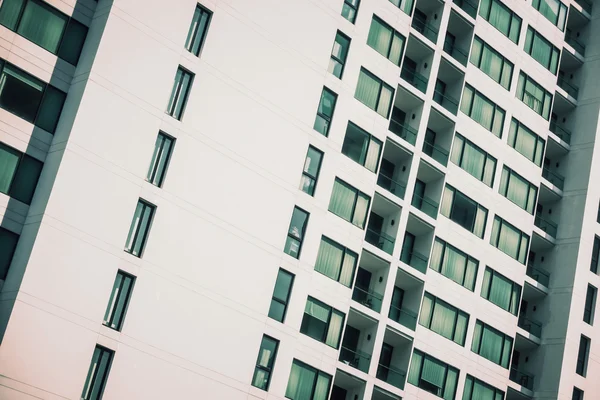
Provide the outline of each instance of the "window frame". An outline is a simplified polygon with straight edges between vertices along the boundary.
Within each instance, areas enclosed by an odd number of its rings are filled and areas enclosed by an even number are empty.
[[[532,7],[535,9],[550,22],[558,28],[561,32],[564,31],[566,24],[568,9],[566,5],[559,0],[555,0],[559,3],[558,7],[559,11],[557,15],[556,21],[552,21],[549,16],[543,13],[541,9],[541,4],[546,0],[532,0]],[[561,18],[561,13],[564,12],[564,19],[561,27],[559,24]]]
[[[118,270],[108,303],[103,322],[103,325],[110,329],[121,332],[124,321],[125,320],[131,298],[132,292],[136,282],[136,277],[133,275],[122,270]],[[119,319],[114,327],[113,325],[118,306],[119,303],[123,294],[123,288],[125,279],[130,279],[130,283],[126,294],[124,294],[125,298],[123,305],[120,319]],[[115,285],[119,276],[123,276],[116,296],[114,298],[116,286]],[[109,318],[106,320],[107,314]]]
[[[356,124],[349,120],[344,137],[341,153],[347,157],[354,161],[358,164],[364,167],[371,172],[377,174],[379,167],[381,159],[383,147],[383,142]],[[351,128],[354,129],[364,136],[364,138],[367,142],[367,145],[362,147],[361,154],[357,161],[345,152],[346,146],[346,141],[348,137],[348,134]],[[374,142],[379,145],[379,151],[377,156],[377,160],[375,164],[375,170],[369,169],[366,165],[367,158],[370,149]],[[361,163],[360,159],[363,159]]]
[[[451,152],[450,161],[466,172],[470,175],[491,188],[494,186],[496,170],[498,163],[497,159],[487,152],[459,133],[457,131],[453,140],[453,147]],[[485,160],[480,178],[476,176],[462,166],[465,154],[465,149],[467,145],[477,151],[483,153]],[[491,174],[491,180],[489,183],[485,182],[485,173],[488,162],[493,162],[493,171]],[[457,140],[461,140],[462,142],[459,155],[458,156],[458,163],[454,158],[455,146],[457,146]]]
[[[477,378],[467,373],[465,380],[463,399],[461,400],[480,400],[473,397],[473,390],[476,384],[482,385],[482,386],[486,387],[494,392],[494,399],[497,399],[499,393],[500,395],[500,400],[503,400],[505,397],[505,392]],[[467,397],[467,384],[471,387],[469,391],[470,395]]]
[[[404,52],[406,45],[406,37],[396,30],[389,24],[387,23],[381,18],[374,14],[373,14],[367,38],[367,44],[370,48],[374,50],[379,54],[383,56],[397,66],[400,67],[403,58]],[[390,31],[390,40],[388,44],[386,49],[385,54],[381,52],[369,43],[369,37],[374,23],[378,23],[384,28]],[[398,62],[396,62],[390,58],[391,53],[395,37],[400,37],[402,42],[402,46],[399,54],[399,58]]]
[[[448,380],[448,375],[450,369],[454,370],[456,374],[456,379],[454,391],[452,398],[453,400],[455,397],[458,389],[458,385],[460,370],[453,366],[422,351],[418,349],[414,348],[413,353],[411,359],[409,370],[407,374],[407,382],[414,386],[426,391],[437,397],[443,398],[443,392],[445,391]],[[431,361],[445,365],[445,369],[442,388],[440,388],[442,392],[442,396],[438,396],[438,395],[420,386],[422,380],[433,385],[432,383],[428,382],[422,378],[423,371],[423,367],[425,359],[429,359]],[[418,381],[418,386],[411,382],[409,380],[411,370],[415,354],[418,354],[421,358],[421,365],[419,366]]]
[[[354,98],[378,114],[387,119],[389,119],[391,109],[394,103],[395,93],[395,89],[380,78],[375,75],[365,68],[361,66],[355,92]],[[359,83],[361,78],[361,73],[363,73],[378,83],[378,90],[376,102],[375,109],[372,108],[362,100],[357,97]],[[391,94],[390,99],[390,103],[387,108],[385,115],[379,113],[378,109],[380,108],[381,95],[384,88],[387,88]]]
[[[44,164],[45,163],[29,155],[3,142],[0,142],[0,152],[5,151],[19,157],[17,162],[8,186],[8,190],[5,192],[0,189],[0,193],[4,194],[12,199],[16,200],[25,204],[30,205],[34,195],[35,195],[35,190],[39,181]],[[34,188],[31,194],[31,197],[27,199],[14,196],[15,186],[19,173],[19,169],[26,158],[29,162],[34,161],[39,167],[39,173],[36,178]]]
[[[369,213],[371,206],[372,198],[363,192],[336,176],[334,180],[334,184],[332,190],[328,207],[328,211],[337,216],[357,227],[364,230],[367,224]],[[336,187],[336,183],[338,183],[354,193],[354,197],[351,214],[351,219],[346,219],[344,216],[340,215],[331,209],[334,191]],[[363,219],[362,217],[362,226],[358,225],[353,222],[356,218],[357,206],[359,197],[367,198],[368,200],[367,205],[365,209],[365,214]]]
[[[199,57],[202,52],[210,26],[212,20],[213,12],[200,3],[197,3],[194,12],[190,26],[184,47],[186,50],[197,57]],[[207,18],[205,27],[197,46],[197,50],[192,51],[196,45],[196,40],[198,37],[199,29],[199,25],[196,25],[195,29],[192,29],[195,19],[196,13],[199,13],[199,21],[200,21],[204,13],[207,14]]]
[[[522,18],[513,11],[500,0],[489,0],[489,6],[487,6],[487,9],[484,9],[484,5],[480,5],[479,10],[479,15],[498,31],[501,33],[514,43],[517,44],[519,43],[521,30],[523,26]],[[495,25],[489,21],[489,16],[490,16],[493,3],[495,3],[510,15],[510,21],[507,34],[502,31]],[[514,21],[519,21],[519,27],[517,31],[517,36],[514,41],[510,36],[513,27]]]
[[[514,259],[521,264],[526,265],[530,247],[531,243],[531,237],[518,228],[507,221],[503,218],[496,214],[494,217],[493,226],[498,221],[499,226],[497,230],[497,236],[498,237],[494,238],[494,226],[492,228],[492,233],[490,237],[490,244],[494,247],[508,256]],[[504,226],[505,225],[509,227],[516,231],[520,234],[519,241],[519,247],[518,251],[517,258],[514,257],[498,247],[498,243]],[[521,248],[524,236],[527,238],[527,245],[525,249]],[[524,259],[521,262],[520,258]]]
[[[499,184],[498,193],[500,194],[512,203],[516,205],[520,208],[532,215],[534,214],[538,196],[539,192],[539,188],[505,164],[503,166],[500,185]],[[520,180],[527,184],[527,197],[525,201],[525,205],[518,204],[516,201],[508,197],[508,190],[510,183],[511,177],[516,177],[517,180],[521,179]],[[505,172],[507,177],[506,180],[505,187],[503,187],[504,178]],[[534,192],[532,200],[530,199],[532,188]],[[531,204],[531,209],[527,209],[527,205]]]
[[[312,128],[327,138],[329,133],[334,114],[338,96],[334,91],[323,85],[323,87],[317,109],[315,121]],[[332,97],[331,114],[332,115],[328,116],[320,112],[324,98],[326,93]],[[320,117],[325,123],[325,132],[321,132],[321,131],[317,129],[317,123]]]
[[[421,311],[419,314],[418,324],[430,330],[438,335],[459,345],[464,348],[470,317],[470,315],[455,306],[428,292],[424,292],[423,298],[428,296],[432,302],[431,310],[427,324],[421,322],[422,311],[425,303],[423,300],[421,303]],[[438,303],[445,307],[454,311],[454,318],[451,338],[446,337],[440,332],[431,328],[435,312],[435,308]],[[458,341],[454,340],[456,336],[459,316],[461,314],[466,318],[465,329],[462,338]]]
[[[318,378],[321,376],[327,377],[329,381],[327,395],[326,393],[325,399],[328,399],[331,392],[333,377],[330,375],[314,367],[295,358],[294,358],[292,363],[292,367],[290,371],[290,375],[288,378],[288,384],[286,388],[285,398],[296,400],[295,398],[289,397],[287,393],[289,386],[289,378],[291,376],[293,369],[293,365],[295,364],[302,368],[310,370],[315,373],[315,378],[312,384],[312,387],[310,397],[311,400],[314,400],[315,389],[318,382]]]
[[[464,86],[460,103],[460,111],[496,137],[502,139],[505,123],[506,125],[506,110],[505,110],[473,87],[467,83]],[[475,97],[481,98],[479,99],[492,105],[494,109],[491,121],[490,130],[480,122],[472,117],[473,112],[473,108],[475,101]],[[470,103],[468,107],[468,114],[463,109],[463,101],[467,90],[472,91]],[[502,120],[499,125],[501,130],[496,134],[493,130],[496,125],[496,119],[499,111],[502,116]]]
[[[481,71],[495,82],[504,88],[509,91],[511,90],[512,82],[514,71],[514,64],[477,35],[474,35],[473,42],[471,46],[471,53],[469,57],[469,62],[477,67]],[[500,70],[500,81],[496,80],[489,72],[481,68],[481,63],[484,55],[484,51],[488,51],[501,59],[502,63]],[[504,71],[507,66],[511,67],[510,68],[510,73],[507,86],[502,84],[502,78],[504,75]],[[475,55],[474,50],[476,41],[479,43],[480,49],[477,59],[477,63],[473,62],[473,58]]]
[[[478,260],[444,240],[437,236],[436,236],[433,242],[432,251],[432,257],[430,257],[429,268],[435,271],[441,275],[470,291],[473,292],[476,286],[477,276],[479,272],[479,260]],[[458,253],[464,257],[466,261],[462,278],[462,282],[458,282],[442,272],[444,264],[445,256],[448,246],[451,251]],[[472,283],[473,287],[471,288],[466,286],[465,283],[467,276],[467,271],[469,264],[469,260],[475,265],[474,278]],[[433,263],[434,259],[433,254],[433,248],[438,241],[442,247],[439,258],[439,266],[434,266]]]
[[[554,96],[547,90],[528,75],[522,71],[520,71],[515,96],[518,99],[529,108],[547,121],[549,120],[552,112]],[[542,100],[540,100],[534,96],[534,94],[527,90],[527,85],[532,85],[538,90],[542,92],[543,96]],[[524,100],[526,95],[541,104],[538,110],[530,105]],[[546,103],[549,106],[546,108]]]
[[[324,235],[322,235],[319,244],[319,248],[317,252],[317,256],[314,265],[314,270],[323,275],[347,287],[352,287],[356,273],[357,268],[359,259],[359,255],[351,249]],[[332,277],[317,269],[318,265],[319,258],[319,254],[321,249],[321,244],[323,241],[328,242],[330,245],[339,249],[342,251],[342,256],[337,277]],[[346,285],[340,281],[346,257],[347,257],[349,252],[352,257],[353,255],[355,260],[352,269],[352,274],[349,285]]]
[[[341,13],[342,17],[343,17],[350,22],[350,23],[355,24],[356,18],[357,18],[360,5],[360,0],[356,0],[356,6],[352,5],[352,0],[344,0],[344,2]],[[352,19],[350,19],[345,15],[344,14],[344,10],[346,7],[350,9],[354,12],[354,15]]]
[[[287,309],[289,304],[294,283],[295,279],[295,274],[292,273],[280,267],[277,275],[271,299],[271,302],[268,313],[268,317],[277,321],[281,323],[284,323],[287,313]],[[280,274],[286,274],[290,276],[290,283],[289,287],[285,301],[276,297],[275,293],[279,279]],[[283,311],[281,320],[274,318],[271,314],[271,309],[273,302],[279,303],[279,304],[283,305]]]
[[[508,335],[486,323],[479,319],[477,319],[476,322],[473,336],[471,350],[472,352],[489,361],[508,370],[511,364],[511,359],[512,353],[514,346],[514,338]],[[486,329],[502,337],[502,348],[499,355],[500,360],[501,361],[497,362],[486,357],[480,354],[482,346],[484,333],[485,328]],[[507,366],[502,365],[502,355],[504,355],[507,338],[510,339],[510,348],[508,349]],[[478,339],[475,338],[476,330],[477,332],[477,325],[481,326],[480,331],[480,335]],[[476,345],[476,340],[479,341],[477,351],[472,348]]]
[[[8,275],[12,262],[20,237],[20,235],[4,227],[0,226],[0,239],[4,239],[8,236],[12,238],[14,242],[14,248],[12,245],[8,253],[4,253],[5,258],[4,260],[8,262],[6,265],[0,264],[0,280],[5,281]],[[3,243],[7,243],[6,239]],[[3,255],[0,253],[0,257]],[[2,257],[0,260],[2,262]]]
[[[593,327],[594,321],[596,304],[597,300],[597,288],[590,284],[588,284],[586,294],[584,305],[583,321]]]
[[[102,398],[110,372],[114,358],[115,351],[103,346],[96,344],[90,363],[85,383],[82,391],[81,398],[83,400],[99,400]],[[100,381],[100,388],[98,392],[98,396],[95,398],[91,397],[94,388],[98,377],[98,368],[94,368],[93,360],[97,350],[98,352],[98,364],[106,353],[109,357],[106,368],[102,373],[103,374]]]
[[[340,348],[346,320],[346,314],[327,304],[309,295],[308,295],[306,303],[310,302],[315,303],[324,308],[328,308],[328,316],[323,335],[320,339],[310,335],[310,334],[303,330],[305,319],[308,315],[308,318],[316,318],[306,313],[306,310],[304,310],[300,328],[300,333],[320,342],[328,346],[337,350]],[[342,317],[340,327],[339,334],[336,340],[337,345],[335,347],[327,343],[327,336],[329,335],[329,331],[331,327],[332,317],[334,313],[335,313]]]
[[[257,388],[268,392],[271,380],[271,376],[274,369],[280,341],[276,339],[269,335],[263,334],[259,348],[259,350],[251,384],[252,386]],[[261,355],[263,348],[263,343],[265,340],[270,341],[274,344],[274,350],[272,355],[267,363],[271,365],[266,367],[261,365],[260,366],[260,361]],[[264,388],[259,386],[255,385],[255,380],[257,376],[258,370],[265,372],[267,375],[267,380]]]
[[[600,238],[596,234],[594,237],[592,251],[590,269],[591,273],[598,274],[598,269],[600,258]]]
[[[518,153],[536,165],[536,166],[541,167],[544,159],[546,147],[546,141],[532,130],[522,123],[513,117],[510,122],[509,129],[507,144]],[[536,144],[534,152],[531,158],[518,149],[516,147],[519,135],[522,131],[526,134],[532,135],[535,139]],[[542,143],[542,148],[538,157],[538,151],[539,143]],[[537,158],[539,161],[535,162]]]
[[[587,373],[587,370],[589,362],[589,357],[591,345],[591,339],[582,334],[580,338],[577,355],[576,370],[576,374],[581,376],[586,377]],[[585,347],[581,346],[585,343]]]
[[[484,274],[484,278],[480,292],[480,296],[496,306],[508,312],[513,315],[517,316],[519,312],[519,308],[521,301],[523,290],[522,286],[516,283],[516,282],[488,266],[487,265]],[[509,302],[508,309],[490,299],[490,295],[494,282],[494,278],[497,276],[511,282],[511,293]],[[490,277],[487,289],[484,287],[485,275],[490,270]],[[512,296],[515,291],[515,288],[518,288],[518,295],[516,299]],[[484,294],[485,290],[487,293],[487,298]],[[514,308],[514,313],[510,310]],[[514,299],[515,303],[512,303]]]
[[[166,112],[165,113],[170,116],[179,121],[183,119],[189,98],[190,92],[195,79],[195,74],[179,64],[173,83],[173,85]],[[186,88],[183,87],[186,74],[189,78],[189,82]],[[181,109],[177,113],[177,105],[180,99],[184,99],[182,101]],[[178,83],[177,76],[181,72],[181,79]],[[183,90],[185,93],[181,94]]]
[[[149,183],[160,188],[162,188],[169,166],[176,142],[177,139],[167,134],[163,131],[159,131],[157,137],[157,141],[161,138],[163,139],[159,152],[153,153],[146,179]],[[157,182],[156,179],[160,162],[160,157],[164,152],[165,142],[170,140],[170,146],[168,150],[162,171]],[[156,152],[156,142],[155,144],[155,150]]]
[[[295,206],[293,210],[286,238],[286,242],[284,246],[284,253],[285,253],[296,259],[299,259],[301,254],[303,242],[305,237],[310,215],[310,213],[303,209],[297,206]],[[295,214],[297,210],[302,213],[306,214],[305,222],[299,237],[292,234],[291,229],[292,231],[292,222],[294,219]],[[295,240],[298,244],[297,258],[285,250],[288,248],[288,244],[290,240]]]
[[[487,221],[489,214],[489,210],[476,201],[454,187],[448,184],[446,184],[443,191],[442,198],[442,204],[440,208],[442,215],[473,234],[478,238],[483,239],[487,225]],[[456,203],[457,196],[468,203],[474,207],[472,226],[469,228],[461,223],[455,214],[457,212]],[[477,217],[480,209],[485,212],[484,220],[480,236],[475,232]],[[449,215],[444,214],[446,207],[442,206],[446,201],[451,201],[449,208]],[[446,200],[446,196],[447,190],[453,192],[451,200]]]
[[[338,29],[336,35],[334,39],[334,45],[333,45],[330,57],[330,63],[328,68],[328,72],[329,72],[336,77],[341,80],[345,69],[345,66],[350,48],[351,42],[351,38]],[[338,42],[338,37],[347,42],[347,46],[345,50],[345,55],[344,59],[341,59],[334,54],[335,44],[338,43],[343,48],[340,42]],[[339,74],[339,76],[335,73],[335,69],[331,69],[331,60],[338,63],[341,67]]]
[[[324,156],[324,152],[320,150],[312,145],[309,145],[305,158],[305,160],[302,172],[302,176],[300,184],[300,190],[309,195],[314,197],[323,160]],[[306,161],[307,160],[311,150],[312,150],[319,155],[319,159],[317,167],[315,176],[312,176],[307,172]],[[305,178],[313,182],[312,186],[312,190],[310,192],[304,189],[303,183]]]
[[[134,211],[133,218],[131,222],[130,228],[124,251],[134,257],[141,258],[144,254],[147,241],[156,212],[157,207],[153,204],[141,198],[139,198]],[[137,208],[140,202],[144,208],[141,210],[140,218],[144,215],[146,210],[149,210],[150,216],[149,214],[147,226],[142,238],[137,254],[134,253],[135,244],[139,236],[141,224],[136,224],[135,220]],[[137,226],[133,237],[131,241],[131,248],[128,248],[127,242],[130,242],[130,236],[134,226]]]
[[[530,25],[529,25],[526,32],[526,38],[523,49],[528,55],[554,75],[556,75],[559,67],[560,61],[560,50]],[[533,49],[536,45],[536,40],[541,42],[550,47],[550,56],[546,64],[532,55]],[[556,63],[553,69],[552,67],[552,61],[556,53]],[[531,40],[528,39],[531,34]]]

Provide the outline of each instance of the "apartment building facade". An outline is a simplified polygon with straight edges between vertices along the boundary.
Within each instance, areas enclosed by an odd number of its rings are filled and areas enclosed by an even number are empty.
[[[594,399],[600,388],[599,323],[595,319],[600,249],[600,146],[597,142],[600,84],[593,71],[600,71],[599,7],[584,0],[201,0],[3,0],[0,9],[0,399],[244,399],[341,400],[444,399],[449,400]]]

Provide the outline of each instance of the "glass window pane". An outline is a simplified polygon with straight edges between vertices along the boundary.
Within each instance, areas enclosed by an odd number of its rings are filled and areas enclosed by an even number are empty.
[[[10,191],[10,196],[26,204],[30,204],[36,188],[41,171],[43,166],[43,162],[24,154],[18,166]]]
[[[374,78],[370,74],[366,73],[364,69],[361,69],[355,94],[356,99],[357,99],[366,105],[373,110],[377,110],[377,101],[379,94],[381,86],[381,82]]]
[[[21,10],[26,0],[4,0],[0,6],[0,24],[4,26],[13,31],[16,29],[17,24]]]
[[[342,149],[342,153],[361,165],[364,165],[369,144],[369,134],[354,124],[349,122],[343,144]]]
[[[14,178],[22,153],[12,148],[0,143],[0,192],[8,195],[12,183]]]
[[[5,280],[17,245],[19,237],[17,234],[0,227],[0,280]]]
[[[58,55],[59,57],[73,65],[77,65],[80,55],[84,45],[88,30],[86,26],[71,18],[67,26],[60,48]]]
[[[42,2],[37,0],[29,0],[27,3],[19,24],[17,32],[21,35],[54,54],[58,52],[59,45],[68,20],[68,17]]]
[[[186,49],[195,55],[198,56],[206,36],[210,20],[211,14],[209,11],[198,5],[195,10],[186,40],[185,47]]]
[[[54,133],[60,117],[66,97],[66,93],[63,92],[50,85],[47,85],[43,95],[43,97],[35,125],[51,133]]]
[[[329,211],[348,221],[352,221],[354,205],[356,201],[357,194],[357,190],[337,179],[336,178],[334,185],[329,205]]]
[[[323,237],[321,241],[315,265],[315,270],[335,280],[337,280],[340,274],[342,262],[344,255],[344,248],[338,244],[324,237]]]
[[[0,107],[24,119],[29,122],[34,122],[36,116],[40,105],[45,84],[37,79],[9,64],[5,64],[5,66],[0,77]]]

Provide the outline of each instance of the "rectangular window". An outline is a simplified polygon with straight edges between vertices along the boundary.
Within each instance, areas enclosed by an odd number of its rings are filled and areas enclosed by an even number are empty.
[[[294,275],[286,270],[280,268],[277,277],[268,314],[269,317],[279,322],[284,322],[289,302],[294,280]]]
[[[512,350],[513,338],[512,338],[493,328],[479,320],[477,320],[473,337],[472,346],[471,350],[475,353],[503,367],[508,369]]]
[[[364,227],[370,203],[371,198],[338,178],[336,178],[334,184],[328,210],[363,230]]]
[[[496,215],[494,218],[490,243],[495,247],[516,260],[525,265],[529,246],[530,237],[503,219]]]
[[[492,269],[486,266],[481,292],[481,296],[489,301],[514,315],[518,314],[521,292],[521,286]]]
[[[334,111],[337,98],[337,94],[336,94],[324,86],[323,89],[318,107],[317,113],[315,121],[313,128],[317,131],[325,136],[328,136],[330,126]]]
[[[310,337],[336,349],[339,347],[339,343],[344,324],[345,314],[309,296],[306,305],[304,314],[301,325],[300,332]]]
[[[475,89],[467,83],[464,88],[461,104],[461,111],[489,131],[498,137],[502,138],[502,133],[505,116],[505,111]]]
[[[6,280],[7,275],[12,261],[13,256],[15,252],[19,237],[19,235],[8,230],[4,228],[0,227],[0,280]]]
[[[504,165],[499,188],[499,193],[517,205],[531,214],[533,214],[537,198],[537,187],[511,169]]]
[[[372,172],[377,172],[382,146],[382,142],[370,134],[353,123],[349,121],[347,128],[342,149],[342,153]]]
[[[459,370],[416,349],[413,352],[408,378],[409,383],[422,389],[446,400],[453,400],[456,392],[458,380]]]
[[[424,296],[419,317],[419,324],[464,347],[469,317],[470,316],[457,308],[426,292]]]
[[[483,238],[488,212],[488,210],[480,205],[476,202],[451,186],[446,185],[443,196],[441,206],[441,214],[468,230],[480,238]]]
[[[46,3],[38,0],[5,0],[0,7],[0,24],[15,32],[67,62],[76,66],[88,32],[88,28],[79,22]]]
[[[556,75],[557,71],[560,52],[558,48],[556,47],[530,26],[529,26],[527,31],[525,44],[524,47],[525,52],[541,64],[553,74]]]
[[[562,31],[564,31],[565,23],[566,22],[567,8],[565,4],[558,0],[532,0],[532,6],[537,10],[547,19],[556,26]]]
[[[30,204],[36,188],[43,165],[42,162],[0,142],[0,178],[0,193],[4,193],[10,197],[29,205]]]
[[[415,0],[391,0],[389,1],[408,15],[411,16]]]
[[[490,187],[493,186],[495,172],[497,160],[489,154],[458,133],[455,133],[454,143],[452,148],[451,161],[470,174]]]
[[[198,57],[203,46],[207,33],[212,15],[212,12],[198,4],[195,10],[185,43],[185,49]]]
[[[114,355],[113,351],[99,345],[96,345],[91,362],[81,397],[82,400],[101,400]]]
[[[104,317],[103,325],[115,330],[121,331],[122,326],[135,281],[135,277],[122,271],[118,271],[113,287],[106,311]]]
[[[339,282],[347,287],[351,287],[353,280],[358,258],[357,254],[334,241],[322,235],[322,237],[314,269],[328,277]]]
[[[182,119],[186,104],[194,77],[194,75],[180,66],[177,71],[168,105],[166,112],[169,115],[178,120]]]
[[[591,263],[590,269],[593,273],[597,274],[598,272],[598,267],[600,256],[600,238],[596,236],[595,236],[593,244]]]
[[[499,0],[481,0],[479,10],[479,14],[493,26],[512,41],[518,44],[521,29],[522,19],[507,6]]]
[[[573,391],[572,400],[584,400],[584,392],[581,390],[575,387],[574,386]]]
[[[467,375],[462,400],[504,400],[504,392],[474,377],[470,375]]]
[[[301,179],[300,188],[301,190],[313,197],[316,186],[320,170],[321,164],[323,157],[323,152],[312,146],[309,146],[304,165]]]
[[[478,268],[478,260],[477,260],[437,237],[436,237],[431,255],[429,268],[434,270],[461,285],[471,291],[474,291]]]
[[[585,302],[583,319],[587,324],[593,325],[594,316],[595,312],[596,300],[597,289],[590,285],[588,285]]]
[[[308,222],[309,213],[295,206],[291,219],[284,249],[285,253],[297,259],[299,258]]]
[[[508,145],[514,148],[515,150],[538,166],[541,166],[544,156],[545,140],[514,118],[512,118],[509,130],[508,139]]]
[[[537,113],[547,120],[549,120],[552,103],[552,94],[528,76],[522,72],[520,72],[516,94],[516,97]]]
[[[150,166],[147,175],[147,181],[161,188],[163,183],[166,173],[175,141],[175,139],[162,132],[159,132],[156,142]]]
[[[394,63],[395,65],[400,66],[403,51],[406,38],[378,17],[374,15],[373,16],[367,40],[367,44],[379,53]]]
[[[344,2],[342,10],[341,15],[345,18],[350,22],[354,24],[355,22],[359,7],[360,3],[360,0],[344,0]]]
[[[590,339],[582,335],[581,334],[580,341],[577,359],[576,369],[576,373],[584,377],[586,377],[589,352],[590,343]]]
[[[472,48],[470,58],[470,62],[477,67],[483,72],[506,89],[510,90],[511,83],[514,66],[512,63],[479,37],[475,36],[473,40]]]
[[[384,117],[388,119],[394,95],[394,89],[390,86],[364,68],[361,68],[355,94],[355,98]]]
[[[256,387],[263,390],[268,391],[272,372],[276,358],[278,349],[279,341],[266,335],[263,335],[252,381],[252,386]]]
[[[294,358],[285,395],[285,397],[294,400],[328,400],[331,384],[331,376],[308,365]]]
[[[338,78],[342,78],[343,73],[351,40],[350,38],[339,31],[337,31],[336,37],[333,46],[332,50],[329,64],[328,71]]]
[[[146,243],[151,224],[155,210],[155,206],[141,199],[139,199],[129,231],[126,244],[125,251],[137,257],[141,257]]]

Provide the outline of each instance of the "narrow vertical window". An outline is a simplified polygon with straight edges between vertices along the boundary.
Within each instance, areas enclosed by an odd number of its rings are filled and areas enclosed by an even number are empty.
[[[305,161],[300,185],[300,189],[313,197],[317,182],[324,153],[312,146],[309,146]]]
[[[284,322],[290,297],[294,279],[294,275],[285,270],[280,268],[277,277],[273,293],[270,307],[268,315],[271,318],[279,322]]]
[[[359,7],[360,3],[360,0],[344,0],[344,2],[342,10],[341,15],[345,18],[350,22],[354,24],[355,22]]]
[[[265,391],[268,391],[272,372],[276,358],[278,349],[279,341],[266,335],[263,335],[252,381],[252,386],[254,386]]]
[[[328,71],[338,78],[342,78],[343,73],[351,40],[350,38],[339,31],[337,31],[336,37],[333,46],[330,60],[329,64]]]
[[[101,400],[105,386],[111,366],[114,353],[113,351],[99,345],[96,345],[91,362],[86,380],[81,397],[82,400]]]
[[[5,280],[7,276],[9,268],[11,264],[14,253],[19,239],[19,235],[8,230],[4,228],[0,227],[0,280]]]
[[[597,289],[590,285],[588,285],[585,302],[583,319],[587,324],[593,325],[595,310]]]
[[[205,40],[210,22],[212,14],[209,10],[198,4],[195,10],[193,17],[186,40],[185,47],[188,51],[197,56],[199,56],[201,50]]]
[[[580,341],[577,358],[576,369],[576,373],[584,377],[586,376],[587,370],[589,351],[590,343],[590,339],[582,335],[581,334]]]
[[[162,187],[164,179],[170,159],[175,139],[160,131],[155,142],[155,147],[150,166],[147,175],[147,180],[155,186]]]
[[[35,191],[40,174],[43,166],[42,162],[0,142],[0,193],[3,193],[26,204],[30,204]]]
[[[595,236],[594,239],[592,253],[591,264],[590,269],[593,273],[598,274],[598,265],[600,257],[600,238],[597,236]]]
[[[334,111],[337,98],[337,94],[328,89],[324,86],[321,96],[314,125],[313,128],[317,131],[325,136],[328,136],[330,126]]]
[[[584,392],[576,387],[573,388],[572,400],[584,400]]]
[[[285,253],[297,259],[299,258],[305,233],[309,216],[310,214],[296,206],[293,212],[288,231],[287,239],[284,250]]]
[[[150,228],[154,212],[156,207],[153,205],[141,199],[139,199],[130,228],[126,244],[125,251],[135,256],[140,257],[142,255]]]
[[[113,287],[104,318],[104,325],[120,332],[125,316],[135,281],[135,277],[122,271],[118,271]]]
[[[180,66],[177,71],[172,91],[166,113],[178,120],[182,118],[189,94],[194,75]]]

